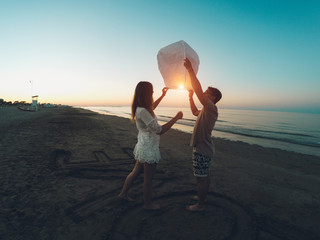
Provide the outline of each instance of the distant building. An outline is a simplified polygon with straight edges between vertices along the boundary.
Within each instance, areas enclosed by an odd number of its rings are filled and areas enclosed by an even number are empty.
[[[32,102],[31,109],[35,111],[39,110],[38,109],[38,95],[34,95],[36,96],[32,96]]]

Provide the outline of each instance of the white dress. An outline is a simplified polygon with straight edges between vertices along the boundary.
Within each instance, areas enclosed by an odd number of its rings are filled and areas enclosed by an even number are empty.
[[[135,147],[134,152],[135,159],[142,163],[158,163],[161,158],[159,147],[160,139],[160,135],[158,135],[162,129],[161,125],[158,124],[156,116],[152,118],[152,116],[147,109],[141,107],[137,107],[136,112],[136,125],[138,130],[138,134],[137,139],[138,141]]]

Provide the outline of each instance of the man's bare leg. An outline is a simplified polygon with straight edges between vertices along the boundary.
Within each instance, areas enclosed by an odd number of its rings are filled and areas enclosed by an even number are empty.
[[[205,203],[206,199],[210,184],[210,179],[209,175],[206,177],[197,177],[198,198],[198,203],[197,203],[193,205],[187,206],[187,209],[191,211],[201,211],[205,210]]]

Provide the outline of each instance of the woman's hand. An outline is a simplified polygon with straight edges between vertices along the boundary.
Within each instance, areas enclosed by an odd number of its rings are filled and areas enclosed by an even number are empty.
[[[162,96],[165,96],[167,92],[169,89],[168,87],[164,87],[162,90]]]
[[[182,111],[179,111],[176,115],[177,120],[178,119],[182,119],[183,118],[183,114]]]
[[[154,102],[152,106],[153,110],[156,109],[156,108],[166,94],[166,92],[167,92],[169,88],[168,87],[164,87],[162,90],[162,95]]]
[[[160,133],[157,134],[161,135],[164,134],[166,132],[180,119],[182,119],[183,115],[182,111],[180,111],[176,114],[177,115],[170,120],[170,121],[163,125],[162,124],[162,129]]]

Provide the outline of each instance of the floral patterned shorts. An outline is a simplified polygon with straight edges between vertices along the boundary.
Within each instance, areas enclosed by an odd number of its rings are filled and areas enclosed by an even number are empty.
[[[199,177],[207,177],[209,173],[211,162],[212,157],[208,157],[200,154],[196,152],[193,152],[193,157],[192,155],[193,162],[193,166],[194,176]]]

